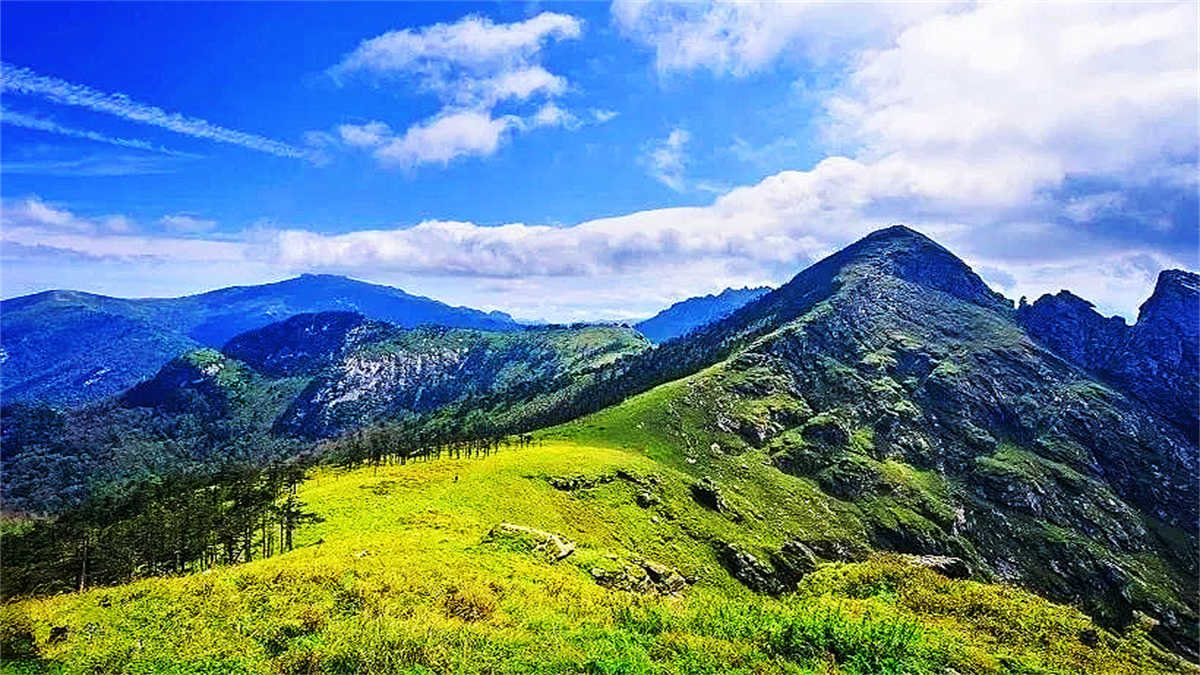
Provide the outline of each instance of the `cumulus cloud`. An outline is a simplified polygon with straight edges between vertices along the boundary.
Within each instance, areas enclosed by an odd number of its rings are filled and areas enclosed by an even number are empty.
[[[1097,5],[1003,3],[982,5],[971,11],[937,17],[905,29],[890,48],[866,53],[844,87],[829,102],[836,137],[858,149],[858,156],[909,175],[914,193],[934,199],[996,208],[1024,204],[1036,190],[1056,186],[1072,175],[1127,176],[1133,181],[1181,162],[1194,167],[1197,153],[1196,118],[1198,91],[1196,4]]]
[[[692,295],[734,286],[782,282],[811,262],[879,227],[902,221],[946,244],[1012,298],[1070,288],[1101,308],[1133,319],[1162,267],[1196,267],[1197,51],[1196,4],[1053,5],[1020,3],[919,7],[915,16],[887,17],[814,39],[816,29],[801,21],[787,38],[751,39],[755,25],[774,36],[772,22],[745,23],[745,12],[820,11],[827,28],[837,12],[891,12],[890,5],[825,6],[803,10],[717,5],[648,6],[633,18],[638,40],[668,40],[671,28],[659,36],[654,21],[728,18],[725,51],[658,53],[659,68],[676,71],[701,69],[736,77],[784,58],[820,58],[810,40],[859,44],[836,89],[827,93],[828,140],[843,149],[806,170],[787,170],[721,194],[704,206],[650,210],[562,227],[533,223],[487,225],[446,219],[366,231],[333,234],[288,227],[245,241],[238,253],[275,270],[338,272],[393,283],[457,303],[548,319],[623,318]],[[497,115],[485,107],[461,107],[447,95],[442,112],[400,132],[379,121],[343,125],[334,134],[336,140],[399,166],[449,162],[464,154],[485,155],[539,122],[565,119],[554,98],[537,93],[522,116]],[[77,218],[54,204],[24,215],[38,220],[44,238],[20,240],[30,246],[95,239],[99,221]],[[688,136],[675,132],[648,153],[648,164],[683,186]],[[525,38],[509,71],[526,69],[553,33],[543,30],[535,42]],[[453,58],[449,73],[487,59],[474,55]],[[1145,205],[1172,204],[1173,211]]]
[[[498,25],[485,17],[468,16],[452,24],[437,24],[416,30],[391,31],[364,41],[330,71],[337,77],[359,72],[382,74],[409,74],[437,75],[454,68],[462,68],[474,71],[494,71],[513,63],[522,63],[534,57],[549,39],[578,39],[582,33],[582,22],[573,16],[544,12],[525,21]]]
[[[413,227],[330,235],[293,230],[278,234],[273,255],[289,266],[447,276],[463,279],[537,280],[577,289],[580,304],[594,288],[614,286],[637,296],[636,283],[690,284],[685,292],[709,292],[714,278],[740,283],[782,282],[804,266],[876,228],[903,221],[933,236],[982,270],[1006,293],[1035,295],[1069,286],[1107,310],[1133,318],[1162,267],[1195,267],[1196,236],[1178,232],[1193,228],[1197,155],[1196,5],[1054,5],[1011,3],[931,8],[879,18],[870,30],[855,26],[846,40],[867,41],[836,89],[827,93],[828,139],[847,150],[804,171],[781,171],[753,185],[730,190],[706,206],[647,211],[560,228],[517,223],[495,227],[433,220]],[[660,69],[706,69],[734,76],[761,68],[808,38],[811,25],[752,47],[746,26],[774,30],[765,19],[747,25],[746,12],[802,11],[716,4],[613,9],[631,13],[635,27],[671,20],[664,36],[696,15],[706,21],[728,18],[728,49],[694,57],[658,53]],[[643,157],[649,172],[678,190],[685,187],[687,132],[679,128]],[[1111,223],[1136,216],[1130,206],[1148,198],[1177,204],[1175,220],[1149,208],[1144,245],[1130,245],[1129,224]],[[853,11],[892,11],[864,5]]]
[[[524,21],[498,25],[486,18],[470,15],[454,23],[390,32],[364,41],[328,72],[343,85],[360,76],[386,86],[410,83],[441,101],[443,108],[432,117],[412,125],[400,135],[382,121],[338,126],[337,136],[346,147],[369,150],[382,165],[409,169],[422,164],[447,164],[460,157],[485,157],[495,153],[512,131],[525,131],[540,127],[579,127],[579,119],[553,102],[569,89],[567,79],[549,72],[540,62],[542,48],[551,41],[577,39],[582,35],[582,22],[572,16],[546,12]],[[505,103],[537,103],[539,107],[524,115],[495,115],[496,106]]]
[[[465,110],[445,114],[409,128],[403,136],[389,138],[375,150],[374,155],[385,165],[407,168],[420,164],[435,163],[447,164],[458,157],[469,156],[487,156],[493,154],[499,146],[505,131],[514,124],[507,118],[494,118],[485,111]]]

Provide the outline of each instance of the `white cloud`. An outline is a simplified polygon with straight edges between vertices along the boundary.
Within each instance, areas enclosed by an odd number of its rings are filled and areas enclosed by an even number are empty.
[[[387,124],[377,121],[373,121],[360,125],[343,124],[337,128],[338,134],[342,141],[351,147],[364,148],[377,148],[393,135],[391,129]]]
[[[417,30],[392,31],[365,41],[330,71],[337,77],[359,72],[382,74],[439,74],[454,66],[479,71],[501,70],[505,65],[524,62],[534,56],[549,39],[578,39],[582,33],[582,21],[569,15],[545,12],[522,22],[497,25],[485,17],[468,16],[453,24],[437,24]]]
[[[500,145],[504,134],[514,123],[508,118],[492,118],[489,113],[471,110],[448,113],[409,128],[403,136],[391,138],[377,147],[373,154],[383,165],[410,168],[419,164],[434,163],[446,164],[457,158],[465,156],[487,156],[493,154]]]
[[[477,101],[487,107],[506,100],[525,100],[539,94],[549,96],[561,95],[567,89],[567,82],[564,78],[553,75],[540,66],[534,66],[503,72],[485,80],[471,83],[473,91],[458,103],[469,104]]]
[[[1037,190],[1057,187],[1070,176],[1124,177],[1136,181],[1151,171],[1168,171],[1181,158],[1195,166],[1198,90],[1196,4],[1096,4],[1004,3],[981,5],[969,11],[937,17],[910,27],[899,35],[894,46],[865,54],[841,91],[828,102],[837,139],[857,147],[859,158],[908,176],[915,195],[971,207],[1015,207],[1027,202]]]
[[[1145,184],[1147,176],[1172,177],[1176,188],[1195,182],[1197,147],[1196,7],[1192,5],[1052,5],[1015,3],[960,6],[952,12],[911,23],[859,57],[829,102],[830,136],[853,150],[852,156],[826,158],[808,171],[783,171],[719,196],[708,206],[646,211],[562,228],[521,224],[487,227],[470,223],[431,221],[413,227],[330,235],[295,230],[279,233],[272,256],[288,266],[357,272],[362,275],[430,275],[483,286],[488,279],[553,286],[556,307],[613,307],[608,299],[588,299],[597,288],[639,301],[648,286],[675,288],[686,294],[714,291],[718,279],[732,284],[782,282],[809,263],[873,230],[897,222],[909,224],[942,242],[1013,294],[1037,295],[1070,287],[1105,310],[1132,318],[1153,287],[1153,276],[1161,267],[1195,267],[1195,251],[1131,245],[1127,237],[1107,236],[1090,221],[1124,206],[1125,187]],[[666,182],[683,188],[688,137],[681,128],[647,154],[647,166]],[[1098,193],[1070,193],[1071,179],[1113,186]],[[477,304],[517,302],[476,290]],[[537,310],[504,306],[528,317]]]
[[[592,117],[595,122],[601,124],[606,123],[616,118],[619,114],[617,111],[598,109],[593,109],[591,112]]]
[[[582,123],[576,116],[552,102],[542,105],[538,110],[526,123],[536,127],[564,127],[568,129],[577,129]]]
[[[237,253],[271,270],[339,272],[404,287],[452,302],[556,320],[649,313],[671,301],[732,286],[782,282],[815,260],[877,228],[901,221],[939,240],[1014,297],[1069,288],[1107,311],[1134,318],[1161,267],[1195,267],[1195,253],[1104,237],[1095,222],[1129,207],[1128,187],[1161,180],[1179,189],[1196,189],[1196,5],[1190,4],[1053,5],[1012,3],[953,6],[952,12],[877,24],[868,40],[861,26],[846,28],[864,46],[829,102],[830,138],[846,146],[848,156],[828,157],[807,171],[782,171],[718,196],[709,205],[644,211],[562,227],[520,223],[490,226],[446,219],[368,231],[331,233],[288,228],[243,241]],[[380,122],[342,126],[336,133],[339,140],[402,166],[449,162],[461,154],[493,153],[511,135],[566,114],[551,97],[531,98],[524,116],[498,116],[477,108],[456,108],[448,97],[443,112],[401,133]],[[686,67],[748,73],[807,40],[807,27],[778,52],[735,45]],[[44,204],[42,240],[91,242],[97,223]],[[681,128],[648,154],[665,175],[683,185],[688,139]],[[684,19],[707,6],[654,6],[643,11],[679,13]],[[1102,185],[1079,195],[1069,190],[1072,179]],[[206,243],[178,238],[180,248]],[[676,70],[688,61],[663,59]],[[883,11],[865,4],[855,11]],[[14,229],[5,217],[4,237]]]
[[[301,148],[253,134],[225,128],[197,118],[189,118],[177,113],[169,113],[159,108],[137,102],[122,94],[108,94],[83,85],[70,83],[56,78],[40,75],[26,68],[0,63],[0,90],[20,94],[40,97],[58,104],[82,107],[97,112],[109,114],[126,120],[163,128],[188,136],[226,143],[278,156],[307,160],[308,152]]]
[[[687,71],[702,68],[717,74],[745,75],[765,69],[779,59],[801,57],[823,61],[867,44],[875,44],[893,34],[897,28],[939,11],[945,3],[849,3],[752,1],[684,2],[653,2],[635,0],[613,2],[612,17],[626,35],[652,49],[658,72]]]
[[[10,110],[0,106],[0,123],[76,138],[81,138],[115,146],[149,151],[175,157],[196,159],[201,156],[171,150],[137,139],[127,139],[110,137],[100,133],[63,126],[51,120]]]
[[[429,163],[445,165],[460,157],[487,157],[501,148],[509,130],[524,131],[545,126],[579,127],[578,118],[553,102],[570,88],[567,80],[546,70],[540,63],[541,51],[549,41],[576,39],[582,35],[582,21],[570,16],[546,12],[521,22],[497,25],[486,18],[471,15],[451,24],[438,24],[415,30],[394,31],[366,40],[329,72],[343,84],[357,75],[366,75],[386,85],[409,80],[441,101],[443,108],[434,116],[410,126],[402,135],[394,133],[384,122],[338,126],[338,136],[347,147],[370,150],[384,166],[407,168]],[[495,115],[496,106],[505,102],[535,104],[540,107],[523,114]]]
[[[218,224],[212,220],[199,218],[186,214],[174,214],[161,217],[158,222],[167,231],[179,234],[200,234],[212,231]]]
[[[690,133],[684,128],[674,128],[662,143],[648,151],[643,159],[652,177],[665,185],[678,192],[682,192],[686,186],[684,176],[687,160],[685,148],[690,139]]]
[[[35,196],[24,199],[0,203],[0,240],[3,244],[51,249],[97,259],[126,260],[139,259],[186,263],[231,262],[245,260],[246,243],[143,235],[133,220],[123,215],[105,215],[97,217],[83,217],[65,209],[47,204]],[[160,219],[159,224],[167,228],[183,226],[202,227],[209,222],[178,214]]]
[[[1075,223],[1087,223],[1092,221],[1102,214],[1109,213],[1119,209],[1125,205],[1126,200],[1120,192],[1112,191],[1098,194],[1081,196],[1069,199],[1062,209],[1064,216]]]

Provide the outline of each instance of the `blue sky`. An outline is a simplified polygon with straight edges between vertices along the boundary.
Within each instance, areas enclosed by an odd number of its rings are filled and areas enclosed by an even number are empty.
[[[902,221],[933,236],[970,262],[992,285],[1013,298],[1067,288],[1131,320],[1161,268],[1197,269],[1197,44],[1196,3],[1049,4],[553,3],[4,3],[0,11],[0,201],[2,296],[69,287],[123,296],[175,295],[314,272],[340,273],[465,305],[554,320],[642,317],[675,300],[732,286],[782,283],[812,261],[879,227]]]

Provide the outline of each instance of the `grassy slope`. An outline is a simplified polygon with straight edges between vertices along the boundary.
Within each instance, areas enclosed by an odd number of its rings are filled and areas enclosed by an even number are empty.
[[[4,608],[5,650],[18,648],[27,628],[42,661],[5,659],[4,671],[127,672],[401,672],[405,671],[682,672],[918,672],[953,668],[960,672],[1158,672],[1187,670],[1149,645],[1137,630],[1119,637],[1098,630],[1094,648],[1079,641],[1094,628],[1082,614],[1013,589],[945,579],[895,559],[826,566],[806,578],[797,593],[776,600],[753,595],[728,575],[713,556],[711,540],[773,545],[796,529],[834,526],[803,482],[736,459],[744,480],[723,482],[742,521],[699,507],[688,494],[693,472],[720,469],[682,461],[635,422],[642,399],[635,399],[615,411],[546,433],[561,439],[480,459],[442,460],[351,471],[319,470],[303,487],[302,498],[327,520],[302,532],[297,550],[275,558],[180,578],[146,580],[125,586],[21,602]],[[592,581],[591,568],[615,570],[638,556],[658,561],[696,578],[681,597],[648,597],[604,589]],[[580,545],[575,554],[555,564],[508,541],[488,542],[486,533],[501,521],[557,532]],[[612,476],[619,470],[629,476],[570,491],[551,487],[547,477]],[[643,510],[634,499],[643,488],[656,494],[661,503]],[[633,423],[606,436],[598,428],[622,417]],[[750,503],[764,504],[765,513],[751,513]]]

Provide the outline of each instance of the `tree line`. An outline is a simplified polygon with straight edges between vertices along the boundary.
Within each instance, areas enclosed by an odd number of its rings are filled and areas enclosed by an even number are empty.
[[[297,497],[297,486],[305,474],[303,462],[289,462],[260,467],[249,465],[224,469],[212,475],[180,473],[99,487],[83,503],[55,517],[8,522],[4,525],[0,590],[5,598],[17,595],[54,593],[127,582],[140,577],[194,572],[217,565],[237,564],[293,549],[293,532],[301,525],[319,520]]]

